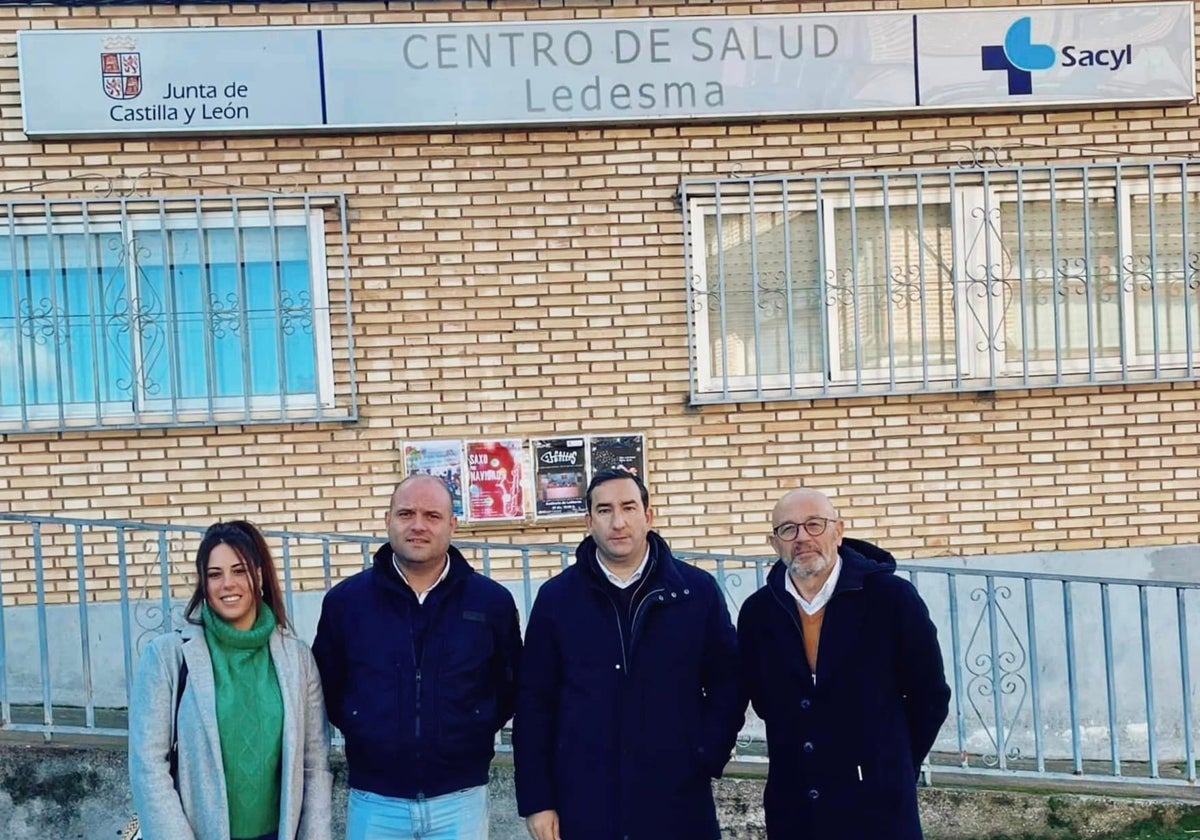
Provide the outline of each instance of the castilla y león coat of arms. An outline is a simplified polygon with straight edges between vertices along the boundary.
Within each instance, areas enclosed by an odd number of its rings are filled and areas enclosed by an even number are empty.
[[[122,100],[135,99],[142,91],[142,69],[140,52],[134,51],[136,46],[131,38],[114,38],[105,41],[102,46],[101,59],[102,82],[105,94],[111,99]]]

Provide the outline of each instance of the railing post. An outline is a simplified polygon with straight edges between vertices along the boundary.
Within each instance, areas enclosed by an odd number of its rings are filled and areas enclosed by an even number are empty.
[[[1109,732],[1111,769],[1114,776],[1121,776],[1120,750],[1116,713],[1116,700],[1115,679],[1112,643],[1111,612],[1109,588],[1108,584],[1101,584],[1100,588],[1102,612],[1102,625]]]
[[[1156,719],[1152,670],[1152,656],[1150,640],[1149,615],[1145,586],[1138,586],[1138,594],[1142,648],[1144,689],[1147,720],[1149,773],[1152,779],[1159,779],[1159,770],[1157,752]]]
[[[1078,710],[1078,696],[1073,621],[1073,605],[1071,583],[1065,580],[1062,585],[1064,612],[1064,625],[1067,661],[1068,687],[1072,741],[1073,773],[1082,776],[1083,770],[1080,737],[1080,724]]]
[[[1007,769],[1006,743],[1007,737],[1004,730],[1003,709],[1003,694],[1000,671],[1000,655],[998,639],[998,627],[996,615],[996,601],[997,595],[994,577],[989,575],[985,578],[986,586],[986,606],[989,634],[990,672],[998,767],[1002,770]]]
[[[169,546],[168,531],[160,530],[158,534],[158,545],[161,589],[160,593],[162,616],[160,631],[164,634],[170,632],[172,628],[171,606],[172,594],[170,579],[169,554]]]
[[[130,597],[128,579],[128,560],[126,548],[126,532],[124,527],[117,526],[117,549],[122,631],[122,641],[126,694],[127,704],[132,696],[132,687],[134,675],[132,625],[130,610]]]
[[[953,693],[955,704],[957,744],[960,762],[960,766],[964,768],[968,766],[968,754],[966,745],[965,716],[962,669],[963,665],[960,635],[956,574],[948,573],[948,600],[951,625],[951,642],[954,686]]]
[[[1035,758],[1038,773],[1045,773],[1045,760],[1042,728],[1040,694],[1040,680],[1035,613],[1034,589],[1030,578],[1026,577],[1024,581],[1028,642],[1030,654],[1030,677],[1032,714],[1035,745]]]
[[[82,670],[86,727],[90,729],[95,727],[95,712],[90,647],[90,632],[88,616],[88,597],[86,581],[87,577],[84,556],[83,527],[77,524],[75,528],[75,543],[78,602]]]
[[[51,680],[44,567],[44,562],[41,523],[35,523],[33,531],[37,602],[38,645],[40,659],[43,712],[43,734],[46,740],[50,741],[50,729],[53,725],[53,710],[51,692]]]
[[[1176,592],[1182,690],[1182,706],[1187,780],[1191,783],[1197,782],[1197,774],[1194,748],[1190,669],[1190,654],[1188,641],[1187,624],[1186,590],[1177,587]]]

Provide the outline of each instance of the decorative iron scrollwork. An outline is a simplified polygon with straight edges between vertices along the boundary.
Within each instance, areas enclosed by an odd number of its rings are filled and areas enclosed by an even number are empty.
[[[840,273],[842,282],[835,282],[837,278],[832,270],[827,270],[825,284],[825,305],[830,309],[838,306],[847,307],[852,306],[855,300],[854,273],[853,269],[843,269]]]
[[[911,304],[921,304],[925,296],[925,286],[924,277],[919,266],[908,266],[900,268],[894,268],[889,275],[889,297],[895,307],[900,310],[906,309]]]
[[[81,171],[61,178],[43,179],[7,189],[6,193],[33,192],[50,187],[61,188],[65,185],[80,184],[82,193],[89,198],[108,199],[128,199],[149,198],[164,180],[185,183],[190,186],[217,186],[226,191],[266,195],[282,195],[300,190],[300,177],[293,172],[273,179],[277,186],[248,186],[244,184],[163,169],[148,168],[137,172],[116,174],[94,171]]]
[[[289,336],[294,335],[298,329],[307,334],[312,334],[313,318],[312,295],[307,291],[299,293],[298,298],[294,297],[290,291],[284,290],[280,296],[280,326],[283,333]]]
[[[952,144],[947,147],[948,151],[962,153],[957,162],[958,169],[983,169],[1002,166],[1008,157],[1008,151],[999,147],[990,145],[977,146],[973,144]]]
[[[150,250],[134,238],[125,243],[115,239],[108,242],[108,248],[118,253],[117,262],[106,279],[103,294],[105,302],[105,334],[128,375],[115,377],[116,388],[131,393],[136,382],[145,394],[155,396],[162,392],[161,384],[152,378],[151,373],[161,357],[166,345],[163,323],[167,317],[163,301],[141,266],[150,256]],[[136,294],[132,294],[127,282],[127,259],[133,263],[138,282]],[[131,350],[132,341],[119,339],[123,336],[135,338],[141,356],[135,356]]]
[[[215,293],[210,293],[210,328],[214,338],[221,339],[232,333],[236,335],[240,332],[242,319],[239,297],[231,291],[222,299]]]
[[[1122,275],[1121,288],[1125,293],[1133,292],[1135,287],[1148,292],[1155,287],[1154,265],[1148,255],[1125,255],[1122,261]]]
[[[65,343],[67,336],[67,317],[65,312],[48,297],[42,297],[36,301],[29,299],[20,300],[19,322],[21,334],[41,346],[53,345],[60,346]]]
[[[167,593],[169,612],[164,616],[162,594],[162,549],[158,537],[145,539],[135,550],[135,557],[130,559],[128,567],[145,569],[131,583],[131,596],[134,600],[133,609],[136,637],[134,641],[134,649],[137,655],[141,654],[149,642],[164,632],[180,628],[186,623],[183,612],[187,599],[175,599],[172,592]],[[167,586],[185,575],[189,565],[183,558],[186,549],[181,538],[166,541]]]
[[[1019,758],[1021,753],[1018,747],[1009,745],[1016,723],[1023,711],[1028,694],[1028,684],[1023,671],[1026,666],[1027,654],[1019,636],[1004,609],[1004,603],[1012,598],[1012,590],[1007,586],[1001,585],[990,588],[980,587],[970,592],[970,599],[982,604],[964,654],[964,663],[970,676],[965,693],[971,707],[991,742],[994,752],[983,757],[985,765],[996,766],[1002,753],[1009,760]],[[992,638],[990,630],[994,623],[997,638]],[[997,701],[1001,719],[996,720]]]
[[[756,285],[757,295],[757,307],[766,313],[768,317],[785,314],[788,309],[786,272],[779,270],[765,280],[761,277]]]
[[[719,313],[721,309],[721,289],[719,280],[714,284],[717,288],[711,288],[706,279],[698,274],[693,274],[689,285],[692,298],[692,309],[694,313],[699,313],[709,308]]]

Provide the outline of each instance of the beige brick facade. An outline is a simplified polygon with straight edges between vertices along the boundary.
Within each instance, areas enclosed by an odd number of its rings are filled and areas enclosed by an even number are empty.
[[[963,145],[993,146],[1010,162],[1166,159],[1193,154],[1200,135],[1198,106],[736,123],[346,135],[32,142],[22,134],[14,35],[20,29],[395,23],[908,9],[1016,3],[865,2],[839,3],[432,0],[425,2],[98,8],[0,7],[0,189],[6,198],[77,197],[89,188],[80,178],[131,179],[147,171],[154,196],[264,188],[346,192],[359,406],[357,422],[0,435],[0,510],[194,524],[243,515],[274,528],[380,534],[386,495],[402,469],[399,444],[405,438],[535,437],[580,433],[643,433],[659,528],[676,549],[762,554],[770,506],[783,489],[803,484],[835,493],[851,534],[879,541],[903,558],[1197,543],[1200,526],[1200,387],[1194,383],[690,406],[682,217],[675,198],[681,180],[734,173],[841,172],[949,164],[963,156]],[[583,523],[535,523],[464,528],[463,539],[530,542],[575,542]],[[5,560],[5,587],[30,580]]]

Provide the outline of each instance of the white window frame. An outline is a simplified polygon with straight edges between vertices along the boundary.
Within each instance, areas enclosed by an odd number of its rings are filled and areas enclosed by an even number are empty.
[[[952,242],[956,358],[953,364],[900,365],[856,369],[854,359],[842,359],[840,325],[833,309],[823,305],[829,289],[822,287],[823,354],[828,373],[717,375],[711,329],[704,311],[695,306],[691,317],[694,330],[697,395],[725,393],[755,399],[770,391],[822,391],[843,394],[849,386],[960,382],[971,387],[1039,380],[1062,375],[1093,374],[1101,382],[1135,371],[1185,368],[1189,363],[1187,352],[1138,352],[1138,299],[1121,258],[1133,254],[1133,201],[1137,196],[1185,195],[1180,175],[1128,176],[1120,172],[1092,177],[1086,184],[1074,179],[1054,187],[1056,200],[1112,199],[1117,227],[1116,303],[1120,320],[1119,353],[1069,359],[1061,355],[1070,349],[1055,342],[1053,359],[1033,361],[1025,358],[1030,348],[1019,344],[1014,348],[1006,340],[1006,320],[1021,311],[1020,254],[1004,252],[1004,210],[1009,203],[1050,201],[1051,190],[1045,181],[1024,185],[1019,195],[1015,182],[922,187],[919,197],[924,204],[949,205]],[[838,283],[838,264],[836,218],[838,209],[884,206],[883,190],[877,186],[851,191],[841,183],[815,197],[788,201],[788,211],[820,212],[822,284],[830,276]],[[689,198],[693,303],[707,292],[708,262],[705,223],[717,214],[718,202],[712,197]],[[995,306],[971,298],[980,282],[985,295],[1004,282],[1015,284],[1007,309],[999,297]],[[887,190],[887,206],[916,206],[917,190],[910,182]],[[750,214],[751,202],[743,195],[719,200],[721,215]],[[754,213],[783,213],[783,202],[775,195],[753,202]],[[1200,179],[1186,180],[1186,194],[1192,202],[1200,200]],[[1192,328],[1193,355],[1200,350],[1200,328]],[[1200,303],[1200,289],[1184,298],[1192,307]],[[983,277],[975,278],[971,263],[984,267]],[[1052,287],[1048,307],[1059,306]],[[1049,317],[1058,318],[1061,314],[1051,307]],[[1003,268],[1004,259],[1011,259],[1011,269]],[[1053,265],[1050,283],[1058,279]],[[1184,318],[1192,318],[1185,306]]]
[[[60,402],[6,406],[0,406],[0,422],[20,421],[23,414],[27,421],[41,422],[62,419],[69,422],[90,419],[100,424],[156,425],[160,422],[209,418],[216,421],[281,417],[289,420],[294,412],[315,412],[335,406],[333,362],[324,213],[320,208],[301,209],[190,212],[132,213],[122,217],[99,217],[83,222],[52,220],[50,224],[22,221],[11,225],[0,223],[0,237],[119,234],[127,250],[135,250],[138,231],[196,231],[223,228],[237,230],[274,227],[304,227],[308,236],[309,286],[312,303],[312,325],[315,354],[316,394],[189,398],[154,397],[144,393],[141,377],[134,376],[134,393],[130,399],[99,401],[99,417],[96,402]],[[131,304],[136,304],[141,292],[137,259],[126,256],[124,263]],[[133,342],[132,372],[142,369],[142,341]]]
[[[841,328],[836,318],[827,317],[828,355],[832,384],[878,384],[892,381],[905,382],[951,380],[958,374],[964,354],[965,331],[959,317],[955,323],[955,351],[959,364],[946,364],[896,367],[894,374],[881,367],[863,367],[860,375],[853,363],[848,367],[843,365],[841,357]],[[961,213],[952,204],[950,191],[943,188],[922,188],[919,195],[925,204],[947,205],[950,211],[951,234],[955,256],[951,270],[952,293],[956,315],[964,311],[965,291],[962,280],[963,226],[955,222]],[[836,221],[837,211],[851,208],[850,193],[830,194],[822,200],[824,251],[827,271],[836,279],[838,260]],[[919,194],[915,188],[889,188],[886,206],[916,207]],[[854,193],[854,209],[885,207],[883,193],[879,189],[862,193]]]
[[[707,392],[742,391],[753,388],[782,389],[822,387],[825,381],[824,371],[808,373],[796,371],[792,374],[762,374],[758,372],[760,365],[756,364],[755,373],[732,375],[726,370],[720,375],[714,374],[715,360],[711,354],[711,333],[707,317],[693,317],[696,347],[695,355],[699,380],[709,386],[702,389]],[[707,291],[708,268],[705,241],[705,220],[716,217],[717,204],[711,200],[694,199],[690,202],[693,242],[699,245],[692,248],[693,276],[701,288],[693,288],[691,294],[704,296]],[[729,213],[750,215],[749,201],[722,199],[721,212],[723,216]],[[783,202],[773,199],[754,202],[754,213],[784,213]],[[801,200],[788,203],[788,212],[816,212],[815,202]],[[721,341],[728,341],[728,336],[724,336]]]

